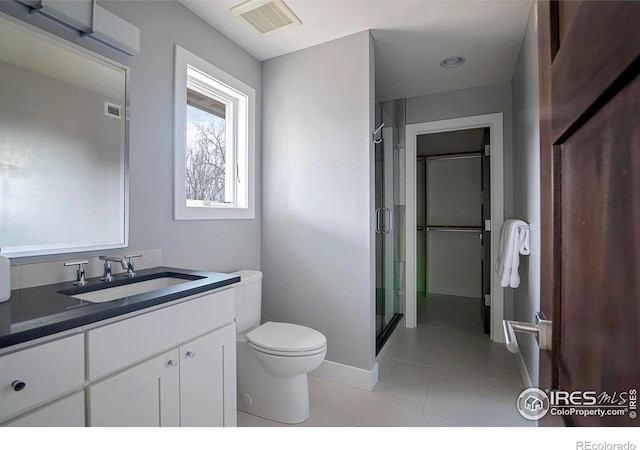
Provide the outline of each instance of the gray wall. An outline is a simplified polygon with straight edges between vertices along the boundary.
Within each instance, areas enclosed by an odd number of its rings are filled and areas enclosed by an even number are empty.
[[[521,257],[519,270],[521,279],[520,287],[514,290],[513,316],[516,321],[533,322],[540,305],[540,163],[538,61],[537,31],[535,14],[536,6],[534,1],[529,19],[525,36],[513,78],[513,93],[514,191],[514,217],[528,222],[532,225],[531,240],[531,254],[527,257]],[[538,385],[538,347],[533,335],[519,334],[518,339],[524,360],[534,385]]]
[[[57,25],[51,20],[26,13],[26,8],[14,2],[4,2],[0,9],[28,22],[34,23],[129,66],[131,70],[130,175],[130,249],[162,249],[166,265],[222,271],[231,271],[243,268],[256,269],[260,268],[260,257],[261,109],[261,63],[176,1],[99,1],[100,5],[141,29],[141,53],[131,58],[88,39],[77,38],[77,34]],[[174,47],[176,43],[205,59],[256,89],[256,220],[207,220],[173,221],[172,216],[173,94]],[[74,258],[74,254],[47,257],[24,258],[12,264]],[[99,253],[104,254],[122,254],[127,251],[122,249]],[[85,257],[94,253],[84,253]]]
[[[502,112],[503,116],[504,144],[504,153],[503,157],[504,169],[504,207],[505,219],[513,216],[513,171],[512,128],[512,96],[511,83],[507,82],[453,91],[408,98],[406,102],[406,112],[407,124],[427,122]],[[509,319],[512,315],[512,291],[506,288],[504,300],[504,317]],[[499,236],[494,231],[494,236]]]
[[[373,204],[373,146],[371,138],[374,122],[373,72],[374,68],[373,46],[369,32],[365,31],[350,36],[266,61],[263,65],[264,120],[263,171],[268,174],[263,183],[262,251],[263,287],[263,320],[284,321],[310,326],[325,334],[328,341],[327,360],[369,370],[374,365],[374,260],[372,226]]]

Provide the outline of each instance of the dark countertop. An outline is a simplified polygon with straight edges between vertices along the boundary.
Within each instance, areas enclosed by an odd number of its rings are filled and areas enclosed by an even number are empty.
[[[240,282],[240,276],[220,273],[199,271],[166,267],[157,267],[136,271],[136,277],[126,278],[121,274],[114,276],[114,280],[108,283],[100,281],[100,277],[86,279],[89,283],[83,287],[75,287],[71,281],[67,282],[11,291],[11,299],[0,304],[0,349],[64,331],[183,298]],[[102,303],[93,303],[77,299],[70,296],[96,290],[96,286],[103,289],[128,284],[132,282],[160,278],[167,276],[184,279],[190,281],[147,293],[134,295]]]

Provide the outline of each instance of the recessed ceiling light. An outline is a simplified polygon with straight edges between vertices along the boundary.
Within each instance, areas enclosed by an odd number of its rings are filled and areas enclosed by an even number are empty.
[[[444,59],[440,62],[440,66],[444,68],[453,68],[461,66],[465,61],[465,57],[455,56],[453,57],[449,57]]]

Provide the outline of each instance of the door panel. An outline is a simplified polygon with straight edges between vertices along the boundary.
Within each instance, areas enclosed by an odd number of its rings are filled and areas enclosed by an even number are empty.
[[[555,305],[553,301],[556,279],[554,278],[555,266],[553,240],[556,221],[553,205],[554,198],[553,163],[553,157],[551,131],[551,63],[556,52],[558,43],[557,26],[558,21],[556,4],[548,1],[539,0],[537,5],[538,25],[538,51],[540,110],[540,143],[541,147],[540,158],[540,182],[541,190],[540,194],[541,214],[540,219],[541,227],[540,256],[541,260],[540,277],[541,281],[540,292],[540,310],[548,318],[553,320],[553,336],[557,336],[559,331],[559,324],[555,320],[558,316],[559,304]],[[544,389],[550,389],[557,384],[557,374],[555,370],[557,366],[553,360],[559,354],[558,349],[559,339],[553,339],[551,351],[541,351],[539,357],[539,388]],[[551,426],[559,422],[550,423],[552,416],[547,414],[538,424],[545,426]]]
[[[592,426],[638,426],[638,419],[631,414],[630,391],[637,390],[640,377],[640,335],[636,332],[640,326],[640,208],[637,203],[640,196],[640,131],[637,125],[640,121],[640,35],[637,31],[640,15],[640,2],[582,2],[562,17],[558,3],[539,1],[538,6],[541,133],[541,312],[553,320],[553,343],[551,351],[540,351],[540,387],[555,391],[592,391],[618,397],[623,415],[585,416],[575,414],[562,417],[565,425]],[[557,424],[557,418],[548,413],[541,425]],[[599,400],[598,405],[608,404]]]
[[[400,293],[401,285],[399,273],[396,267],[396,258],[400,258],[396,248],[396,243],[398,227],[394,218],[396,214],[395,206],[398,195],[398,161],[397,132],[398,111],[392,109],[388,111],[379,104],[376,104],[376,123],[380,123],[380,128],[376,131],[375,142],[375,215],[374,219],[376,256],[376,353],[380,350],[393,331],[401,316],[400,312]]]
[[[173,350],[94,384],[88,388],[89,401],[88,406],[89,426],[143,427],[156,426],[180,426],[179,387],[179,365],[171,366],[168,361],[178,361],[178,350]]]
[[[577,11],[579,5],[579,1],[562,1],[557,3],[558,9],[558,25],[559,40],[562,41],[566,35],[569,27],[574,18]]]
[[[640,128],[629,125],[640,123],[640,78],[636,78],[561,146],[561,205],[562,209],[561,278],[561,319],[559,389],[566,390],[625,391],[639,387],[640,373],[637,358],[640,353],[640,346],[637,331],[640,315],[638,304],[640,297],[640,254],[637,250],[640,242],[640,208],[637,203],[640,196]],[[590,426],[597,425],[632,424],[628,417],[602,419],[574,417],[573,424]]]
[[[236,413],[235,344],[235,325],[229,325],[187,344],[180,348],[180,394],[181,426],[236,426]]]
[[[392,199],[392,192],[393,184],[389,177],[389,172],[393,170],[393,161],[389,159],[390,155],[384,140],[376,145],[376,169],[376,204],[375,219],[376,273],[376,333],[378,337],[382,335],[389,321],[388,315],[392,310],[389,305],[393,295],[393,260],[394,254],[393,250],[392,219],[393,210]],[[385,130],[382,130],[383,135]]]
[[[606,90],[610,88],[623,71],[632,64],[637,57],[640,46],[638,15],[639,3],[634,1],[624,2],[587,2],[581,3],[574,15],[571,25],[560,45],[551,69],[553,113],[552,124],[554,142],[572,127],[577,126],[582,115],[599,107],[598,99]]]
[[[384,179],[383,208],[381,216],[381,223],[384,246],[384,294],[383,323],[386,328],[389,325],[394,315],[397,311],[394,307],[395,290],[394,281],[395,234],[393,224],[394,212],[394,175],[395,171],[394,162],[394,153],[393,130],[391,126],[386,126],[382,129],[383,141],[383,175]],[[385,112],[384,116],[388,116]]]

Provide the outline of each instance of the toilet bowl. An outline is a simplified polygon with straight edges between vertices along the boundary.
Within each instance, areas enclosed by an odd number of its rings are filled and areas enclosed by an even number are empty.
[[[262,273],[253,271],[241,271],[235,273],[241,276],[241,282],[236,285],[236,319],[237,329],[236,342],[238,405],[239,410],[271,420],[291,424],[303,422],[310,417],[308,382],[308,373],[321,365],[326,355],[327,341],[323,334],[311,328],[291,323],[273,322],[259,323],[261,299],[261,289],[256,288],[256,284],[261,284]]]

